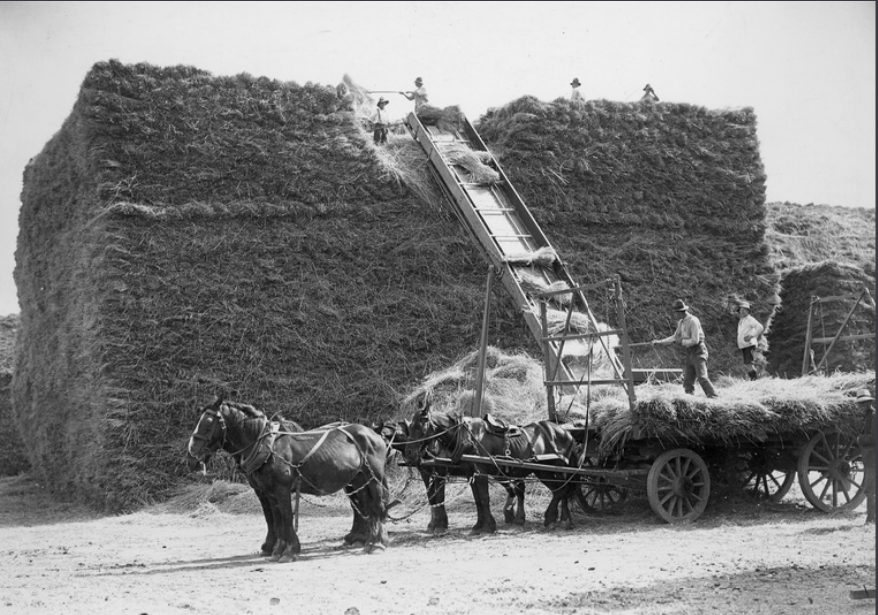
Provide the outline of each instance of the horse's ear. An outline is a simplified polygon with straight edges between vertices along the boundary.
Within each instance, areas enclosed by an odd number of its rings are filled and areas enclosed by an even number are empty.
[[[218,408],[225,400],[225,395],[222,391],[215,396],[213,401],[210,405],[210,407]]]

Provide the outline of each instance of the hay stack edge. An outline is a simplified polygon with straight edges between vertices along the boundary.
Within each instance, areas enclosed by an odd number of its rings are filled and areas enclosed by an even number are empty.
[[[14,420],[27,438],[28,461],[54,491],[110,511],[125,511],[169,497],[184,479],[183,453],[200,407],[220,391],[238,391],[242,401],[312,426],[336,420],[363,421],[395,415],[414,384],[469,356],[479,339],[486,265],[452,216],[429,198],[439,192],[403,135],[377,151],[357,116],[363,103],[346,88],[278,81],[246,75],[219,78],[190,66],[160,67],[111,61],[96,64],[87,75],[69,118],[25,170],[15,275],[21,309],[12,386]],[[543,102],[526,96],[481,117],[476,125],[577,280],[584,284],[622,275],[633,342],[670,334],[674,324],[666,306],[680,294],[704,322],[716,372],[734,373],[738,361],[727,297],[734,292],[754,304],[756,317],[770,319],[781,283],[765,242],[765,183],[752,110],[710,111],[691,105],[593,101],[576,109],[566,100]],[[500,289],[493,302],[490,344],[516,357],[540,354],[523,321]],[[535,387],[539,376],[520,364],[503,372]],[[673,359],[656,353],[634,357],[639,365],[673,365]],[[607,297],[592,302],[599,319],[613,313]],[[542,390],[525,398],[531,413],[541,411]]]

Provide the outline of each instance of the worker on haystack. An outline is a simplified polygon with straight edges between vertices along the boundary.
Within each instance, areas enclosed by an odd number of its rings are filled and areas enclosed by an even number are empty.
[[[579,89],[581,84],[578,78],[574,78],[570,85],[571,85],[572,89],[570,96],[571,102],[578,103],[584,103],[585,99],[582,93]]]
[[[646,84],[643,89],[645,93],[644,94],[641,99],[641,101],[651,100],[659,103],[659,99],[654,90],[650,84]]]
[[[414,101],[414,111],[416,113],[424,106],[428,103],[428,98],[426,90],[423,85],[423,81],[421,77],[417,77],[414,83],[416,87],[415,91],[405,92],[398,92],[408,99]]]
[[[651,341],[652,345],[664,345],[676,343],[682,351],[684,380],[684,392],[688,394],[694,394],[694,384],[696,379],[707,397],[714,398],[718,396],[708,376],[707,364],[708,352],[702,327],[698,318],[689,313],[689,307],[680,299],[676,299],[671,309],[681,318],[677,323],[675,333],[667,338]]]
[[[742,351],[743,361],[750,380],[756,380],[758,377],[758,373],[754,363],[754,354],[757,350],[757,346],[758,340],[764,331],[764,326],[750,314],[750,303],[743,301],[738,304],[738,311],[739,319],[737,327],[737,346]]]
[[[866,495],[867,510],[865,524],[875,524],[875,476],[876,454],[875,447],[876,425],[876,416],[873,404],[874,398],[868,389],[860,389],[857,394],[856,402],[859,408],[863,411],[866,429],[871,430],[857,438],[857,442],[860,447],[865,470],[865,479],[864,490]]]
[[[374,132],[373,133],[373,140],[375,145],[387,144],[388,129],[390,122],[385,108],[389,101],[382,97],[380,97],[375,111],[372,118]]]

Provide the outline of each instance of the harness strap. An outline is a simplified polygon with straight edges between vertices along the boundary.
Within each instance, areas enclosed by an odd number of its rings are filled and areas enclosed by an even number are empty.
[[[340,427],[337,427],[324,431],[316,444],[309,451],[296,466],[300,469],[306,462],[319,448],[325,441],[328,436],[332,431],[339,430],[344,431]],[[348,433],[347,435],[350,437]]]

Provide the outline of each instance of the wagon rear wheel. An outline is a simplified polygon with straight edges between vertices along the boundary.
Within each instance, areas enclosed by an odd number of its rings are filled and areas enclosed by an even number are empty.
[[[735,487],[739,488],[747,495],[774,503],[780,502],[783,497],[787,494],[795,481],[796,476],[795,459],[787,460],[767,451],[739,452],[733,463],[731,480]]]
[[[647,478],[647,492],[649,503],[658,516],[668,523],[692,522],[702,515],[707,505],[710,491],[710,479],[707,466],[701,457],[690,449],[673,449],[662,453],[651,465]]]
[[[627,490],[623,488],[608,484],[607,480],[603,478],[599,478],[587,484],[582,484],[578,486],[575,492],[575,497],[576,501],[582,510],[586,513],[604,513],[619,505],[627,499]]]
[[[800,455],[798,465],[799,484],[805,497],[811,505],[822,511],[851,510],[859,506],[865,499],[865,469],[860,449],[855,438],[834,432],[816,434],[805,446]]]

